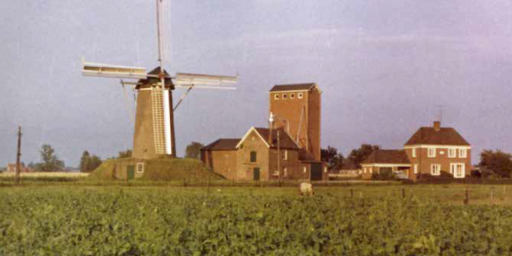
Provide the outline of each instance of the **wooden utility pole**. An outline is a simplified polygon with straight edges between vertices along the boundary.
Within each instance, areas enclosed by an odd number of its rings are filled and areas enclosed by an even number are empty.
[[[15,180],[16,184],[20,184],[20,177],[21,165],[20,161],[21,155],[21,138],[22,134],[21,130],[21,126],[19,126],[18,133],[17,153],[16,168],[16,173]]]
[[[282,178],[281,166],[281,162],[280,145],[280,133],[278,129],[277,132],[277,165],[279,178],[278,181],[278,185],[280,188],[281,184]]]

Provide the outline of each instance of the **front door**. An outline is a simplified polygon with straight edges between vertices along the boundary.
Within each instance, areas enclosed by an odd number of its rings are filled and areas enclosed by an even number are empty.
[[[129,180],[134,179],[135,175],[135,167],[134,165],[131,165],[127,166],[127,180]]]
[[[452,163],[451,166],[451,172],[455,179],[456,178],[465,178],[465,164],[461,163]]]
[[[322,164],[320,163],[311,163],[311,175],[310,179],[313,181],[318,181],[322,180]]]
[[[254,168],[253,171],[253,180],[258,181],[260,180],[260,168]]]

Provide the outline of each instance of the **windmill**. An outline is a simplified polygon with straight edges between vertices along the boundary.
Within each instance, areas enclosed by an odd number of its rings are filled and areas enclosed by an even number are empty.
[[[160,65],[149,72],[144,67],[132,67],[86,62],[82,59],[82,72],[84,76],[102,77],[124,79],[132,79],[139,80],[129,82],[121,80],[122,85],[132,85],[137,92],[133,150],[132,158],[141,159],[151,159],[163,155],[176,157],[176,149],[174,125],[174,112],[188,94],[194,88],[219,89],[237,89],[228,85],[235,85],[239,78],[231,76],[223,76],[199,74],[181,73],[171,76],[163,68],[164,61],[162,52],[163,42],[161,34],[161,5],[163,0],[156,0],[157,31],[159,56],[158,60]],[[187,89],[177,104],[173,105],[172,91],[177,88]]]

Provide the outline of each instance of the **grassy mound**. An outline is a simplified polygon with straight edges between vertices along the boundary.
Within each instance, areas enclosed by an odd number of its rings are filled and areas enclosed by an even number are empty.
[[[148,160],[146,163],[145,171],[142,178],[143,180],[164,181],[170,181],[185,180],[192,181],[221,180],[225,178],[209,170],[201,161],[194,159],[156,159],[154,160]]]
[[[115,180],[114,174],[114,170],[116,165],[116,162],[120,160],[117,159],[111,159],[103,161],[101,165],[89,174],[88,179],[91,180]]]
[[[161,158],[159,159],[146,160],[145,164],[144,173],[141,178],[136,180],[155,181],[189,181],[191,182],[223,180],[223,177],[209,170],[201,161],[194,159],[177,159]],[[116,180],[115,170],[117,165],[119,169],[120,165],[129,163],[134,165],[134,159],[128,158],[121,159],[112,159],[104,161],[97,169],[90,173],[89,178],[91,180]]]

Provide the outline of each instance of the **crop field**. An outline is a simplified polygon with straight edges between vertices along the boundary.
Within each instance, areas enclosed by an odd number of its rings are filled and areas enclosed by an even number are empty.
[[[224,187],[182,187],[66,186],[51,186],[0,187],[0,255],[512,255],[512,197],[512,186],[462,185],[374,186],[316,187],[314,197],[300,197],[296,188]],[[469,204],[465,205],[466,188],[469,194]]]

